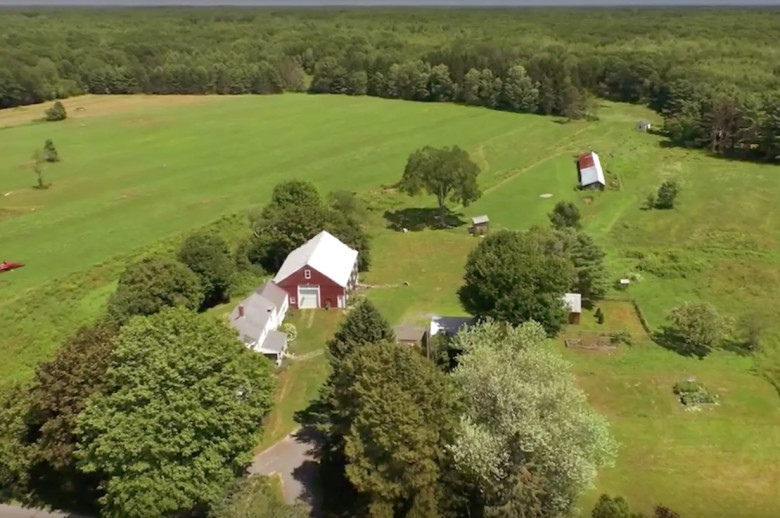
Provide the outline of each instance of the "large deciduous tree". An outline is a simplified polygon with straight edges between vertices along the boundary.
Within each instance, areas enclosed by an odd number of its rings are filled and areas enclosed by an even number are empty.
[[[556,517],[568,515],[572,510],[580,493],[592,485],[598,469],[611,463],[617,446],[610,434],[607,421],[592,410],[569,370],[569,366],[560,356],[545,345],[546,335],[544,328],[534,321],[516,327],[487,322],[460,333],[454,339],[463,353],[452,375],[465,408],[456,439],[451,447],[457,466],[473,480],[483,496],[486,515],[508,517]]]
[[[108,313],[117,323],[125,323],[132,317],[138,315],[151,315],[166,307],[182,306],[188,309],[198,309],[204,299],[202,287],[196,274],[179,261],[161,257],[148,257],[129,265],[120,277],[117,288],[108,301]]]
[[[230,288],[235,272],[235,264],[227,243],[223,238],[215,234],[203,233],[198,233],[190,236],[185,240],[178,252],[178,259],[197,275],[204,293],[204,305],[209,307],[228,300],[230,296]]]
[[[525,68],[521,65],[517,64],[510,67],[503,82],[503,88],[500,99],[502,107],[511,111],[528,112],[532,112],[536,111],[539,101],[539,94],[538,85],[529,77]]]
[[[81,329],[60,348],[54,358],[38,367],[29,392],[29,405],[26,419],[27,427],[26,437],[35,439],[29,443],[32,452],[30,468],[29,501],[34,504],[94,512],[101,479],[99,475],[82,473],[78,468],[74,453],[78,439],[76,432],[76,419],[92,395],[100,393],[106,386],[106,373],[109,365],[117,331],[115,326],[108,324],[100,324]]]
[[[258,218],[253,222],[254,234],[248,248],[248,255],[269,270],[277,270],[291,251],[300,246],[323,230],[327,230],[346,244],[359,251],[359,269],[366,270],[370,263],[370,242],[358,213],[346,210],[340,203],[345,202],[346,197],[342,194],[333,207],[326,205],[314,185],[305,181],[294,180],[279,184],[274,188],[271,203],[264,208]],[[351,203],[351,207],[355,208],[355,203]]]
[[[686,303],[672,309],[667,318],[672,324],[672,330],[684,344],[687,351],[703,356],[722,343],[725,337],[727,327],[725,322],[712,304],[706,303]]]
[[[272,191],[270,207],[274,208],[283,209],[290,207],[313,206],[320,206],[322,202],[319,192],[314,184],[308,181],[300,180],[289,180],[276,185]]]
[[[105,479],[105,495],[101,498],[102,516],[127,518],[176,515],[218,502],[224,486],[250,461],[250,452],[261,429],[261,420],[271,405],[273,382],[271,365],[265,358],[250,351],[237,340],[235,332],[219,321],[179,308],[170,308],[148,317],[134,319],[124,327],[117,338],[103,393],[93,398],[77,419],[81,469],[88,473],[100,473]]]
[[[465,283],[460,290],[460,298],[466,310],[480,317],[489,317],[516,325],[529,320],[535,320],[543,325],[548,334],[553,335],[557,333],[565,321],[566,314],[561,300],[576,278],[574,267],[565,253],[550,253],[549,242],[557,239],[550,233],[540,231],[536,232],[499,231],[492,234],[482,241],[468,256],[464,277]]]
[[[408,159],[400,184],[400,188],[409,195],[415,195],[422,191],[437,197],[441,227],[445,226],[445,206],[447,199],[467,206],[481,196],[477,183],[477,177],[480,172],[479,168],[470,158],[467,152],[456,146],[449,148],[436,148],[427,146],[412,153]]]

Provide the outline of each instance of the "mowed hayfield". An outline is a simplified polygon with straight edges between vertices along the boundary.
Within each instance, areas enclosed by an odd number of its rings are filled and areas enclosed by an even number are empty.
[[[392,323],[425,321],[430,314],[462,314],[457,297],[466,255],[478,243],[464,228],[402,232],[388,229],[383,213],[434,207],[432,198],[409,198],[388,188],[400,178],[407,155],[422,145],[461,145],[482,168],[482,198],[470,207],[452,207],[466,217],[487,212],[494,228],[521,229],[546,222],[546,214],[558,200],[574,200],[583,212],[584,226],[606,250],[612,280],[643,267],[642,280],[620,296],[635,298],[651,328],[660,328],[669,309],[680,302],[706,300],[734,319],[754,311],[768,320],[763,353],[751,358],[721,351],[701,360],[682,357],[651,342],[638,326],[630,304],[612,301],[604,305],[607,331],[630,327],[637,339],[615,352],[571,351],[554,342],[568,358],[594,406],[609,417],[621,446],[617,465],[600,473],[597,488],[582,499],[585,512],[601,491],[624,495],[640,511],[662,501],[686,517],[772,517],[780,515],[780,398],[768,380],[780,364],[780,308],[775,299],[780,280],[780,178],[777,167],[716,159],[701,152],[666,147],[662,137],[635,132],[636,119],[658,120],[643,108],[603,102],[599,121],[565,123],[554,118],[512,114],[452,105],[327,96],[286,95],[263,97],[194,98],[186,105],[176,99],[89,98],[105,111],[56,123],[17,122],[0,132],[0,259],[24,261],[28,266],[0,277],[0,312],[4,317],[0,335],[0,380],[24,380],[75,327],[98,314],[127,259],[151,249],[170,249],[184,234],[226,215],[264,204],[276,182],[293,178],[311,179],[321,190],[357,190],[372,208],[373,267],[362,279],[374,287],[366,291]],[[301,377],[306,362],[288,365],[282,379],[290,379],[266,439],[277,437],[293,425],[294,410],[302,409],[327,371],[318,359],[316,376]],[[616,188],[602,193],[581,193],[575,189],[574,154],[589,149],[598,151]],[[721,396],[721,406],[699,412],[684,412],[671,392],[673,383],[693,375]],[[44,171],[50,190],[34,190],[30,156],[47,139],[53,140],[63,160]],[[670,211],[641,211],[646,194],[668,177],[682,185],[677,209]],[[302,335],[301,352],[314,352],[337,322],[317,317]],[[591,315],[584,315],[582,329],[597,329]],[[310,320],[296,314],[299,328]]]

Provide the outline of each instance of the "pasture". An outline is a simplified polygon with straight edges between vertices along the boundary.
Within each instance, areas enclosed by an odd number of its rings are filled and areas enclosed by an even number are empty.
[[[450,207],[463,218],[487,212],[495,229],[547,224],[546,215],[558,200],[572,200],[581,207],[584,227],[605,248],[612,280],[637,271],[643,279],[623,294],[636,300],[652,329],[660,328],[670,307],[687,300],[707,300],[735,319],[749,312],[761,313],[770,324],[763,336],[764,352],[752,358],[720,351],[701,360],[683,357],[642,338],[614,353],[563,350],[594,405],[609,418],[622,445],[616,467],[601,472],[598,488],[582,500],[586,511],[601,491],[622,495],[642,511],[661,501],[686,517],[777,516],[780,512],[776,491],[780,478],[780,409],[777,392],[767,380],[780,380],[780,310],[774,299],[780,282],[780,181],[776,167],[711,158],[701,152],[666,147],[661,137],[633,131],[637,118],[657,119],[640,107],[603,103],[598,122],[571,122],[443,104],[424,104],[376,99],[285,94],[280,96],[205,99],[186,104],[162,98],[118,108],[106,97],[104,111],[58,123],[14,122],[0,132],[0,258],[27,262],[26,267],[0,277],[0,312],[4,317],[0,339],[0,380],[27,380],[37,362],[48,357],[62,338],[98,314],[127,260],[150,249],[169,249],[186,233],[229,214],[264,204],[276,182],[292,178],[311,179],[323,192],[344,188],[359,192],[371,208],[373,266],[362,280],[375,287],[366,291],[392,323],[425,321],[431,314],[462,314],[457,297],[466,255],[477,242],[463,227],[434,231],[425,225],[434,201],[426,197],[411,199],[387,188],[400,178],[407,155],[422,145],[458,145],[468,150],[483,170],[480,181],[484,196],[470,207]],[[281,377],[297,388],[280,395],[267,440],[290,431],[294,411],[303,408],[327,370],[315,359],[316,372],[300,373],[306,362],[291,363]],[[599,194],[575,191],[574,154],[589,149],[598,150],[614,188]],[[694,375],[721,396],[722,406],[696,413],[683,411],[671,391],[673,383]],[[317,316],[310,329],[304,313],[296,315],[301,353],[316,351],[335,327],[336,320]],[[677,208],[671,211],[641,211],[645,196],[668,177],[682,185]],[[63,161],[45,167],[48,190],[35,190],[30,156],[47,139],[53,140]],[[606,323],[631,320],[624,304],[605,305]],[[411,229],[406,233],[388,228],[391,219]],[[590,315],[583,316],[583,329],[597,328]],[[234,230],[243,220],[234,217],[223,224]]]

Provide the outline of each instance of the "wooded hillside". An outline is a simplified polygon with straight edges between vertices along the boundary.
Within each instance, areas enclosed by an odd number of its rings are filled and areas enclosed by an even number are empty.
[[[536,112],[574,118],[597,116],[596,97],[649,105],[664,116],[669,137],[677,145],[707,148],[716,153],[773,161],[780,157],[780,38],[780,10],[634,9],[608,10],[519,9],[513,10],[272,10],[232,9],[0,10],[0,109],[84,93],[227,94],[263,94],[303,90],[427,101],[453,101],[512,111]]]

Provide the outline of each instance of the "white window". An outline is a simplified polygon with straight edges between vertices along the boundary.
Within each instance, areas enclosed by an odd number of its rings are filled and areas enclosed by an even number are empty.
[[[291,304],[295,304],[296,302],[296,298],[294,297],[290,297],[290,302]]]
[[[304,272],[305,279],[309,280],[310,278],[311,280],[311,271],[307,269]]]

